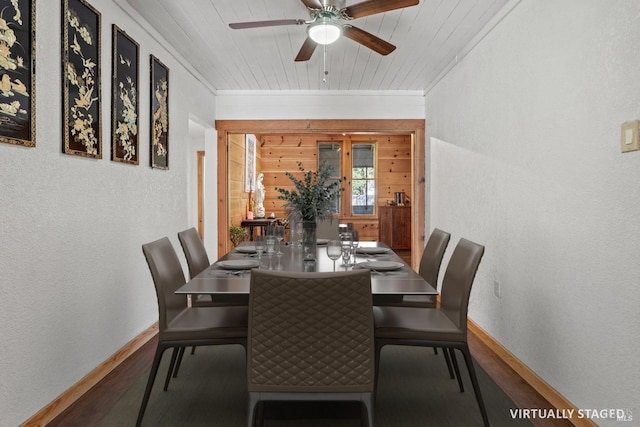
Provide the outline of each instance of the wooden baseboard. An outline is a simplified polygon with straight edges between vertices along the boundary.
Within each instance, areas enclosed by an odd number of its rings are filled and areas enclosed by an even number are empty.
[[[575,415],[569,420],[574,425],[578,427],[596,427],[597,425],[589,419],[585,418],[578,418],[578,409],[556,390],[547,383],[521,361],[498,342],[484,330],[471,320],[468,320],[468,329],[475,335],[526,382],[558,410],[567,410],[563,413]]]
[[[29,419],[22,423],[20,427],[36,427],[45,426],[64,411],[83,395],[140,348],[158,333],[158,324],[157,322],[129,342],[96,368]]]

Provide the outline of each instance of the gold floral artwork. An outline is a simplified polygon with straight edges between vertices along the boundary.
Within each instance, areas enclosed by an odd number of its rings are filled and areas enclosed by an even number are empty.
[[[125,154],[123,160],[132,160],[136,153],[136,148],[133,142],[132,138],[136,136],[138,131],[137,126],[137,94],[135,85],[131,78],[127,76],[126,80],[129,87],[125,87],[124,83],[120,82],[119,87],[119,96],[124,106],[121,119],[118,123],[116,131],[121,146]]]
[[[167,155],[167,149],[161,141],[161,137],[166,133],[168,128],[167,87],[167,83],[166,79],[161,79],[157,85],[154,94],[158,104],[158,106],[153,115],[153,146],[157,156],[164,157]]]
[[[79,8],[83,6],[94,12],[98,23],[97,28],[92,28],[90,22],[82,22],[79,12],[69,6],[65,10],[66,31],[64,39],[66,43],[65,73],[66,125],[65,134],[68,138],[65,142],[65,152],[71,154],[80,154],[101,159],[100,119],[99,50],[99,14],[91,9],[88,4],[81,0],[69,1],[73,3]]]
[[[168,98],[169,94],[169,71],[158,59],[151,55],[151,74],[152,80],[151,109],[151,166],[155,168],[162,168],[167,169],[168,165],[169,137],[168,139],[169,123]]]
[[[113,29],[114,54],[113,59],[113,94],[115,98],[113,104],[113,137],[112,160],[133,164],[138,164],[138,116],[138,99],[139,95],[137,87],[138,83],[138,44],[114,24]]]
[[[35,75],[31,67],[31,59],[35,54],[33,35],[30,27],[34,25],[35,16],[34,7],[31,1],[25,0],[0,0],[0,141],[29,146],[35,146],[35,101],[33,92],[35,84]]]
[[[83,67],[79,76],[72,62],[67,64],[67,78],[70,84],[78,88],[78,95],[74,100],[74,104],[71,108],[71,115],[74,124],[71,133],[75,136],[75,140],[84,146],[88,154],[97,154],[97,139],[92,126],[94,122],[94,118],[90,112],[91,107],[98,97],[94,96],[95,84],[95,64],[91,58],[85,58],[80,45],[77,39],[77,34],[73,35],[73,43],[70,47],[74,54],[78,55],[82,59]],[[73,12],[68,11],[71,26],[77,30],[86,44],[91,45],[91,38],[87,31],[86,27],[80,27],[77,18],[73,16]]]

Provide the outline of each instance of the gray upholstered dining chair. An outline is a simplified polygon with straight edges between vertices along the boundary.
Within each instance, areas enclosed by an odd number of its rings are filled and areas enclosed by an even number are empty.
[[[438,286],[438,280],[443,258],[451,236],[449,233],[437,228],[434,228],[427,241],[424,251],[422,255],[418,273],[426,281],[436,289]],[[436,308],[436,296],[405,295],[399,303],[391,305],[397,305],[414,307]]]
[[[190,279],[194,277],[211,265],[204,245],[196,229],[192,227],[184,231],[178,232],[178,238],[183,250],[188,266]],[[213,297],[208,297],[196,295],[191,295],[191,302],[192,306],[212,306]]]
[[[431,233],[422,256],[419,268],[419,275],[423,278],[437,290],[438,285],[438,279],[443,259],[451,234],[435,227]],[[422,307],[428,307],[432,308],[436,307],[436,296],[405,296],[403,299],[403,305]]]
[[[359,401],[365,405],[368,425],[373,425],[373,394],[375,382],[373,321],[370,272],[362,270],[324,273],[300,273],[259,270],[253,269],[251,275],[249,314],[247,370],[249,398],[248,425],[253,426],[257,404],[263,401],[283,400],[298,401],[334,401],[338,400]]]
[[[178,233],[178,238],[183,249],[189,270],[190,278],[194,277],[210,266],[210,262],[204,245],[196,229],[192,228],[182,231]],[[192,306],[217,306],[240,305],[247,305],[248,301],[246,297],[234,295],[226,296],[201,296],[191,295]]]
[[[239,344],[246,347],[247,325],[247,306],[211,307],[187,307],[185,296],[175,295],[175,290],[185,284],[185,277],[178,257],[169,239],[165,237],[141,246],[152,276],[158,301],[159,323],[158,342],[137,420],[136,427],[141,424],[155,379],[164,351],[169,348],[174,348],[163,390],[167,390],[179,349],[188,346]]]
[[[378,366],[381,350],[384,345],[402,345],[440,347],[450,352],[458,380],[460,391],[464,390],[454,352],[456,348],[463,354],[484,424],[489,425],[488,419],[467,341],[467,315],[470,293],[478,267],[484,252],[484,246],[465,239],[460,239],[447,266],[443,280],[440,307],[433,308],[381,306],[374,307],[376,346],[376,365]]]

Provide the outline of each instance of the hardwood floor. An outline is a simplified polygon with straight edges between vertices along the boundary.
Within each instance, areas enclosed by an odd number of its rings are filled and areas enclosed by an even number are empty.
[[[151,364],[157,342],[157,336],[155,336],[71,406],[52,421],[49,426],[82,427],[97,424],[111,408],[120,398],[139,378]],[[474,334],[469,332],[469,345],[474,358],[513,401],[520,408],[554,409],[550,403],[531,387]],[[572,425],[568,420],[541,420],[532,420],[534,425],[544,427],[563,427]]]

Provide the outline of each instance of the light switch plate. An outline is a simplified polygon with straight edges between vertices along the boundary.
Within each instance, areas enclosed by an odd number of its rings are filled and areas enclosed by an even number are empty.
[[[626,122],[622,124],[621,141],[621,151],[626,152],[640,150],[640,121],[636,120],[634,121]]]

